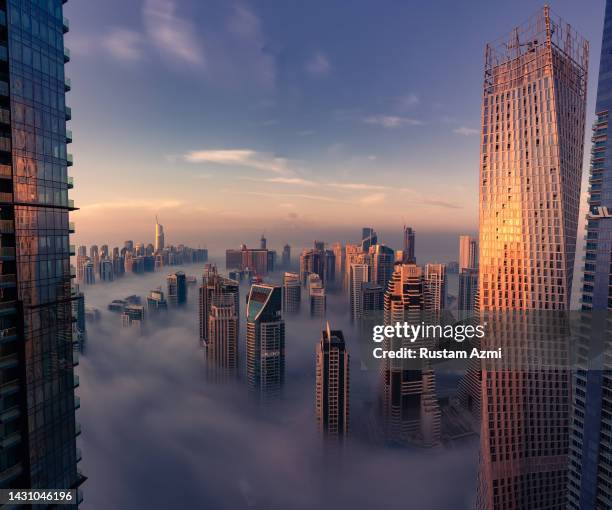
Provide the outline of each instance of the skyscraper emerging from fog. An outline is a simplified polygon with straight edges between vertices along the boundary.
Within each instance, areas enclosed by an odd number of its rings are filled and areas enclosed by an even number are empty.
[[[154,250],[157,253],[163,251],[165,246],[165,240],[164,229],[162,225],[161,225],[156,217],[155,237],[155,241]]]
[[[326,313],[327,303],[326,292],[320,277],[316,274],[309,274],[308,288],[310,307],[310,313],[311,317],[324,317]]]
[[[147,310],[149,315],[155,317],[159,317],[162,313],[166,312],[168,308],[168,304],[166,300],[163,292],[160,287],[150,292],[146,299],[147,305]]]
[[[385,288],[393,273],[394,269],[395,255],[394,250],[383,244],[378,244],[370,246],[369,250],[371,265],[371,274],[370,281],[378,284]]]
[[[238,333],[239,325],[237,304],[235,298],[239,294],[223,293],[212,293],[211,298],[210,311],[207,323],[208,329],[206,348],[206,355],[209,374],[213,375],[218,381],[235,375],[238,367]]]
[[[441,414],[436,397],[435,382],[435,375],[429,366],[425,364],[421,367],[407,367],[404,360],[384,358],[381,364],[381,408],[383,424],[387,441],[396,444],[409,444],[430,447],[438,445],[440,440]],[[397,264],[391,279],[388,284],[384,299],[384,323],[391,326],[404,322],[420,324],[426,307],[426,285],[422,268],[413,264]],[[415,344],[403,339],[385,339],[384,349],[395,350],[405,347],[415,348]],[[420,343],[417,347],[425,346]]]
[[[328,287],[332,285],[335,281],[335,273],[336,265],[334,252],[331,250],[325,250],[323,242],[315,241],[313,248],[303,250],[299,258],[300,268],[300,276],[303,285],[308,284],[308,274],[317,274],[321,279],[323,286]]]
[[[171,307],[177,307],[184,306],[187,302],[187,285],[185,272],[179,271],[167,276],[167,296],[168,302]]]
[[[299,312],[301,299],[301,283],[299,274],[289,272],[285,272],[283,276],[283,313],[295,313]]]
[[[73,324],[70,256],[75,254],[69,240],[70,231],[69,213],[75,206],[67,196],[73,180],[67,175],[74,158],[67,151],[67,143],[73,138],[65,123],[71,118],[71,110],[66,105],[66,93],[70,88],[70,81],[65,75],[64,66],[70,59],[69,49],[64,46],[64,35],[68,30],[68,22],[63,16],[63,0],[13,0],[0,2],[0,124],[0,215],[2,291],[0,297],[0,325],[2,344],[0,413],[1,417],[0,488],[66,489],[77,488],[85,479],[77,469],[76,437],[81,430],[75,419],[76,400],[74,367],[77,362],[73,350]]]
[[[284,270],[287,270],[291,268],[291,248],[289,244],[285,244],[283,248],[282,257],[282,265]]]
[[[506,37],[486,47],[482,115],[480,174],[479,306],[483,312],[511,310],[565,310],[569,309],[575,252],[582,165],[588,61],[588,43],[565,22],[552,15],[547,6],[542,11],[514,30]],[[562,370],[545,370],[534,375],[527,370],[488,370],[483,366],[481,373],[481,445],[478,503],[481,508],[563,508],[567,492],[567,446],[569,442],[569,373]],[[496,337],[497,347],[508,348],[536,332],[529,329],[531,323],[525,320],[514,327]],[[520,326],[521,339],[515,338]]]
[[[349,356],[342,331],[330,329],[329,322],[327,327],[322,333],[321,339],[316,348],[316,396],[315,400],[316,418],[319,430],[324,439],[343,442],[347,437],[349,430],[349,407],[350,386]]]
[[[350,267],[349,280],[349,293],[350,315],[352,321],[357,321],[362,318],[363,309],[363,305],[362,301],[363,297],[362,289],[362,285],[370,281],[370,273],[371,269],[369,264],[352,263]]]
[[[234,302],[235,315],[239,315],[239,283],[219,274],[215,265],[211,264],[206,264],[202,278],[202,283],[199,289],[199,313],[200,341],[204,344],[208,343],[209,326],[208,324],[211,312],[212,305],[215,301],[221,303],[220,295],[230,295]]]
[[[282,294],[281,287],[267,284],[254,284],[251,288],[247,304],[246,354],[247,358],[247,380],[249,388],[263,403],[280,395],[284,383],[285,371],[285,323],[281,315],[282,301]]]

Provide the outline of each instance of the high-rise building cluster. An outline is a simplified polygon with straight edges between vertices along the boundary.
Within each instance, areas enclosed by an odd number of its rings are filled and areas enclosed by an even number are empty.
[[[275,270],[276,260],[276,251],[267,249],[267,240],[262,236],[259,248],[249,248],[243,243],[239,249],[226,249],[226,270],[236,270],[252,272],[256,276],[264,276]],[[290,249],[287,245],[283,253],[283,257],[290,259]]]
[[[115,246],[111,251],[108,245],[90,245],[88,254],[87,246],[82,245],[78,247],[75,264],[77,281],[85,285],[92,285],[99,281],[110,282],[127,274],[142,274],[156,271],[168,266],[174,266],[186,264],[198,264],[208,262],[208,250],[204,248],[191,248],[181,244],[174,246],[166,246],[164,228],[156,219],[155,232],[155,244],[135,243],[131,240],[125,241],[124,246],[120,248]]]
[[[299,313],[303,295],[311,317],[322,320],[327,314],[327,298],[342,290],[356,328],[373,319],[386,325],[424,321],[448,311],[448,273],[458,271],[458,319],[500,312],[548,312],[497,333],[497,344],[518,360],[534,335],[561,336],[570,307],[578,231],[588,71],[588,42],[547,8],[485,50],[479,165],[479,236],[461,235],[456,269],[440,263],[417,264],[414,228],[404,225],[401,250],[395,250],[381,242],[373,227],[364,227],[356,244],[335,243],[330,249],[320,240],[299,254],[299,270],[293,268],[289,244],[282,249],[282,285],[262,281],[277,269],[277,256],[262,233],[258,248],[228,249],[225,255],[228,278],[207,263],[199,289],[199,336],[210,372],[219,381],[239,374],[240,280],[251,278],[246,304],[246,383],[263,404],[280,396],[285,380],[286,317]],[[182,264],[207,262],[208,250],[166,245],[164,228],[156,218],[154,244],[125,242],[124,247],[80,246],[76,254],[68,241],[75,227],[69,222],[72,156],[66,150],[72,137],[64,124],[72,116],[64,98],[71,85],[63,70],[70,57],[62,42],[68,28],[60,1],[13,1],[0,3],[0,68],[0,118],[7,134],[0,142],[0,271],[0,337],[2,341],[2,444],[0,474],[3,488],[78,488],[85,478],[77,468],[76,436],[81,432],[74,415],[78,407],[75,345],[84,343],[86,316],[100,317],[85,307],[84,295],[72,279],[85,286]],[[610,349],[612,330],[608,316],[596,313],[612,311],[612,171],[607,133],[612,96],[612,1],[606,7],[595,122],[593,126],[584,263],[580,265],[581,322],[577,371],[560,365],[544,371],[499,370],[483,364],[468,372],[463,382],[461,401],[479,420],[481,448],[477,502],[478,508],[611,508],[612,496],[612,361],[604,355],[594,371],[589,357],[593,338]],[[386,358],[380,364],[379,412],[387,443],[437,448],[443,441],[443,416],[433,368],[426,362],[408,369],[402,361]],[[350,398],[349,339],[327,322],[315,347],[315,416],[325,442],[344,443],[349,433]],[[160,320],[168,310],[185,310],[190,280],[183,271],[167,274],[165,288],[152,289],[143,305],[138,295],[109,303],[125,327],[142,331],[148,318]],[[54,131],[41,130],[40,152],[22,141],[38,116],[48,119]],[[31,31],[42,22],[56,44],[49,44]],[[404,348],[404,340],[384,340],[388,348]],[[41,102],[32,102],[26,91],[39,88]],[[69,257],[76,255],[76,271],[73,276]],[[561,359],[567,355],[562,346],[555,352]]]

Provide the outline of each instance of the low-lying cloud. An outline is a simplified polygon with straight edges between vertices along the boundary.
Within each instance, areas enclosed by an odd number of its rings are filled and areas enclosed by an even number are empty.
[[[285,397],[278,405],[261,414],[248,396],[243,373],[237,381],[222,385],[211,383],[207,377],[203,354],[197,336],[197,292],[191,286],[187,309],[170,313],[167,325],[151,325],[147,336],[138,336],[119,327],[119,317],[104,309],[109,300],[136,293],[142,296],[161,284],[165,289],[164,272],[140,277],[130,275],[114,283],[85,288],[87,304],[102,309],[102,321],[89,327],[88,345],[78,368],[82,406],[76,417],[84,426],[80,441],[83,452],[82,470],[89,478],[84,487],[86,509],[183,508],[237,509],[242,508],[283,509],[339,508],[368,509],[382,506],[396,510],[417,503],[420,509],[468,508],[475,488],[475,453],[473,449],[438,452],[413,452],[401,449],[388,449],[371,441],[368,425],[376,399],[376,375],[359,370],[359,349],[346,313],[345,296],[331,296],[328,313],[334,328],[344,329],[352,356],[351,379],[352,442],[342,462],[324,461],[314,419],[314,349],[324,323],[319,319],[310,319],[305,311],[296,318],[287,317],[287,365]],[[240,366],[244,367],[244,317],[241,313]],[[201,266],[185,266],[187,274],[200,275]],[[242,285],[241,304],[248,289]]]

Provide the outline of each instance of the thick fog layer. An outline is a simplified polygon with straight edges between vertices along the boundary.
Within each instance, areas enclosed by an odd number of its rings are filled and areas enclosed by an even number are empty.
[[[256,508],[267,509],[369,509],[374,508],[405,509],[417,504],[420,509],[468,508],[472,504],[476,486],[477,447],[474,443],[456,449],[431,451],[386,448],[376,437],[377,374],[360,370],[358,336],[352,332],[343,293],[329,298],[328,317],[333,329],[343,329],[351,357],[351,444],[341,459],[323,452],[314,417],[315,348],[323,325],[321,319],[310,319],[304,301],[300,317],[286,317],[286,381],[284,398],[279,404],[262,411],[255,406],[248,393],[244,376],[245,318],[241,310],[240,360],[241,372],[237,381],[224,384],[211,383],[207,378],[204,354],[198,340],[197,286],[189,287],[188,306],[183,310],[170,310],[163,325],[149,321],[144,336],[121,327],[120,315],[107,311],[107,303],[136,293],[144,299],[149,291],[161,285],[165,293],[165,271],[143,276],[129,276],[110,284],[99,284],[85,288],[87,306],[99,308],[103,318],[96,324],[89,323],[87,344],[79,366],[81,409],[76,413],[83,430],[79,443],[83,453],[82,470],[89,479],[84,486],[84,508],[91,510],[193,508],[220,509]],[[200,277],[202,266],[184,266],[185,273]],[[248,285],[241,285],[241,306],[244,306]]]

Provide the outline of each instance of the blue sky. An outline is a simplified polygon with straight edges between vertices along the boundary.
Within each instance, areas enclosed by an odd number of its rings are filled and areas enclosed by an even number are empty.
[[[477,229],[478,137],[484,44],[505,34],[543,6],[537,2],[363,1],[281,1],[107,0],[103,2],[67,2],[65,11],[72,28],[65,41],[74,56],[66,71],[73,84],[67,103],[73,108],[75,199],[82,210],[75,214],[79,242],[120,242],[126,237],[151,239],[154,214],[159,214],[172,242],[221,245],[253,242],[264,227],[276,245],[320,237],[331,242],[357,236],[361,225],[370,223],[394,242],[404,221],[433,236]],[[604,0],[550,2],[551,8],[584,35],[591,43],[589,115],[593,112],[603,15]]]

